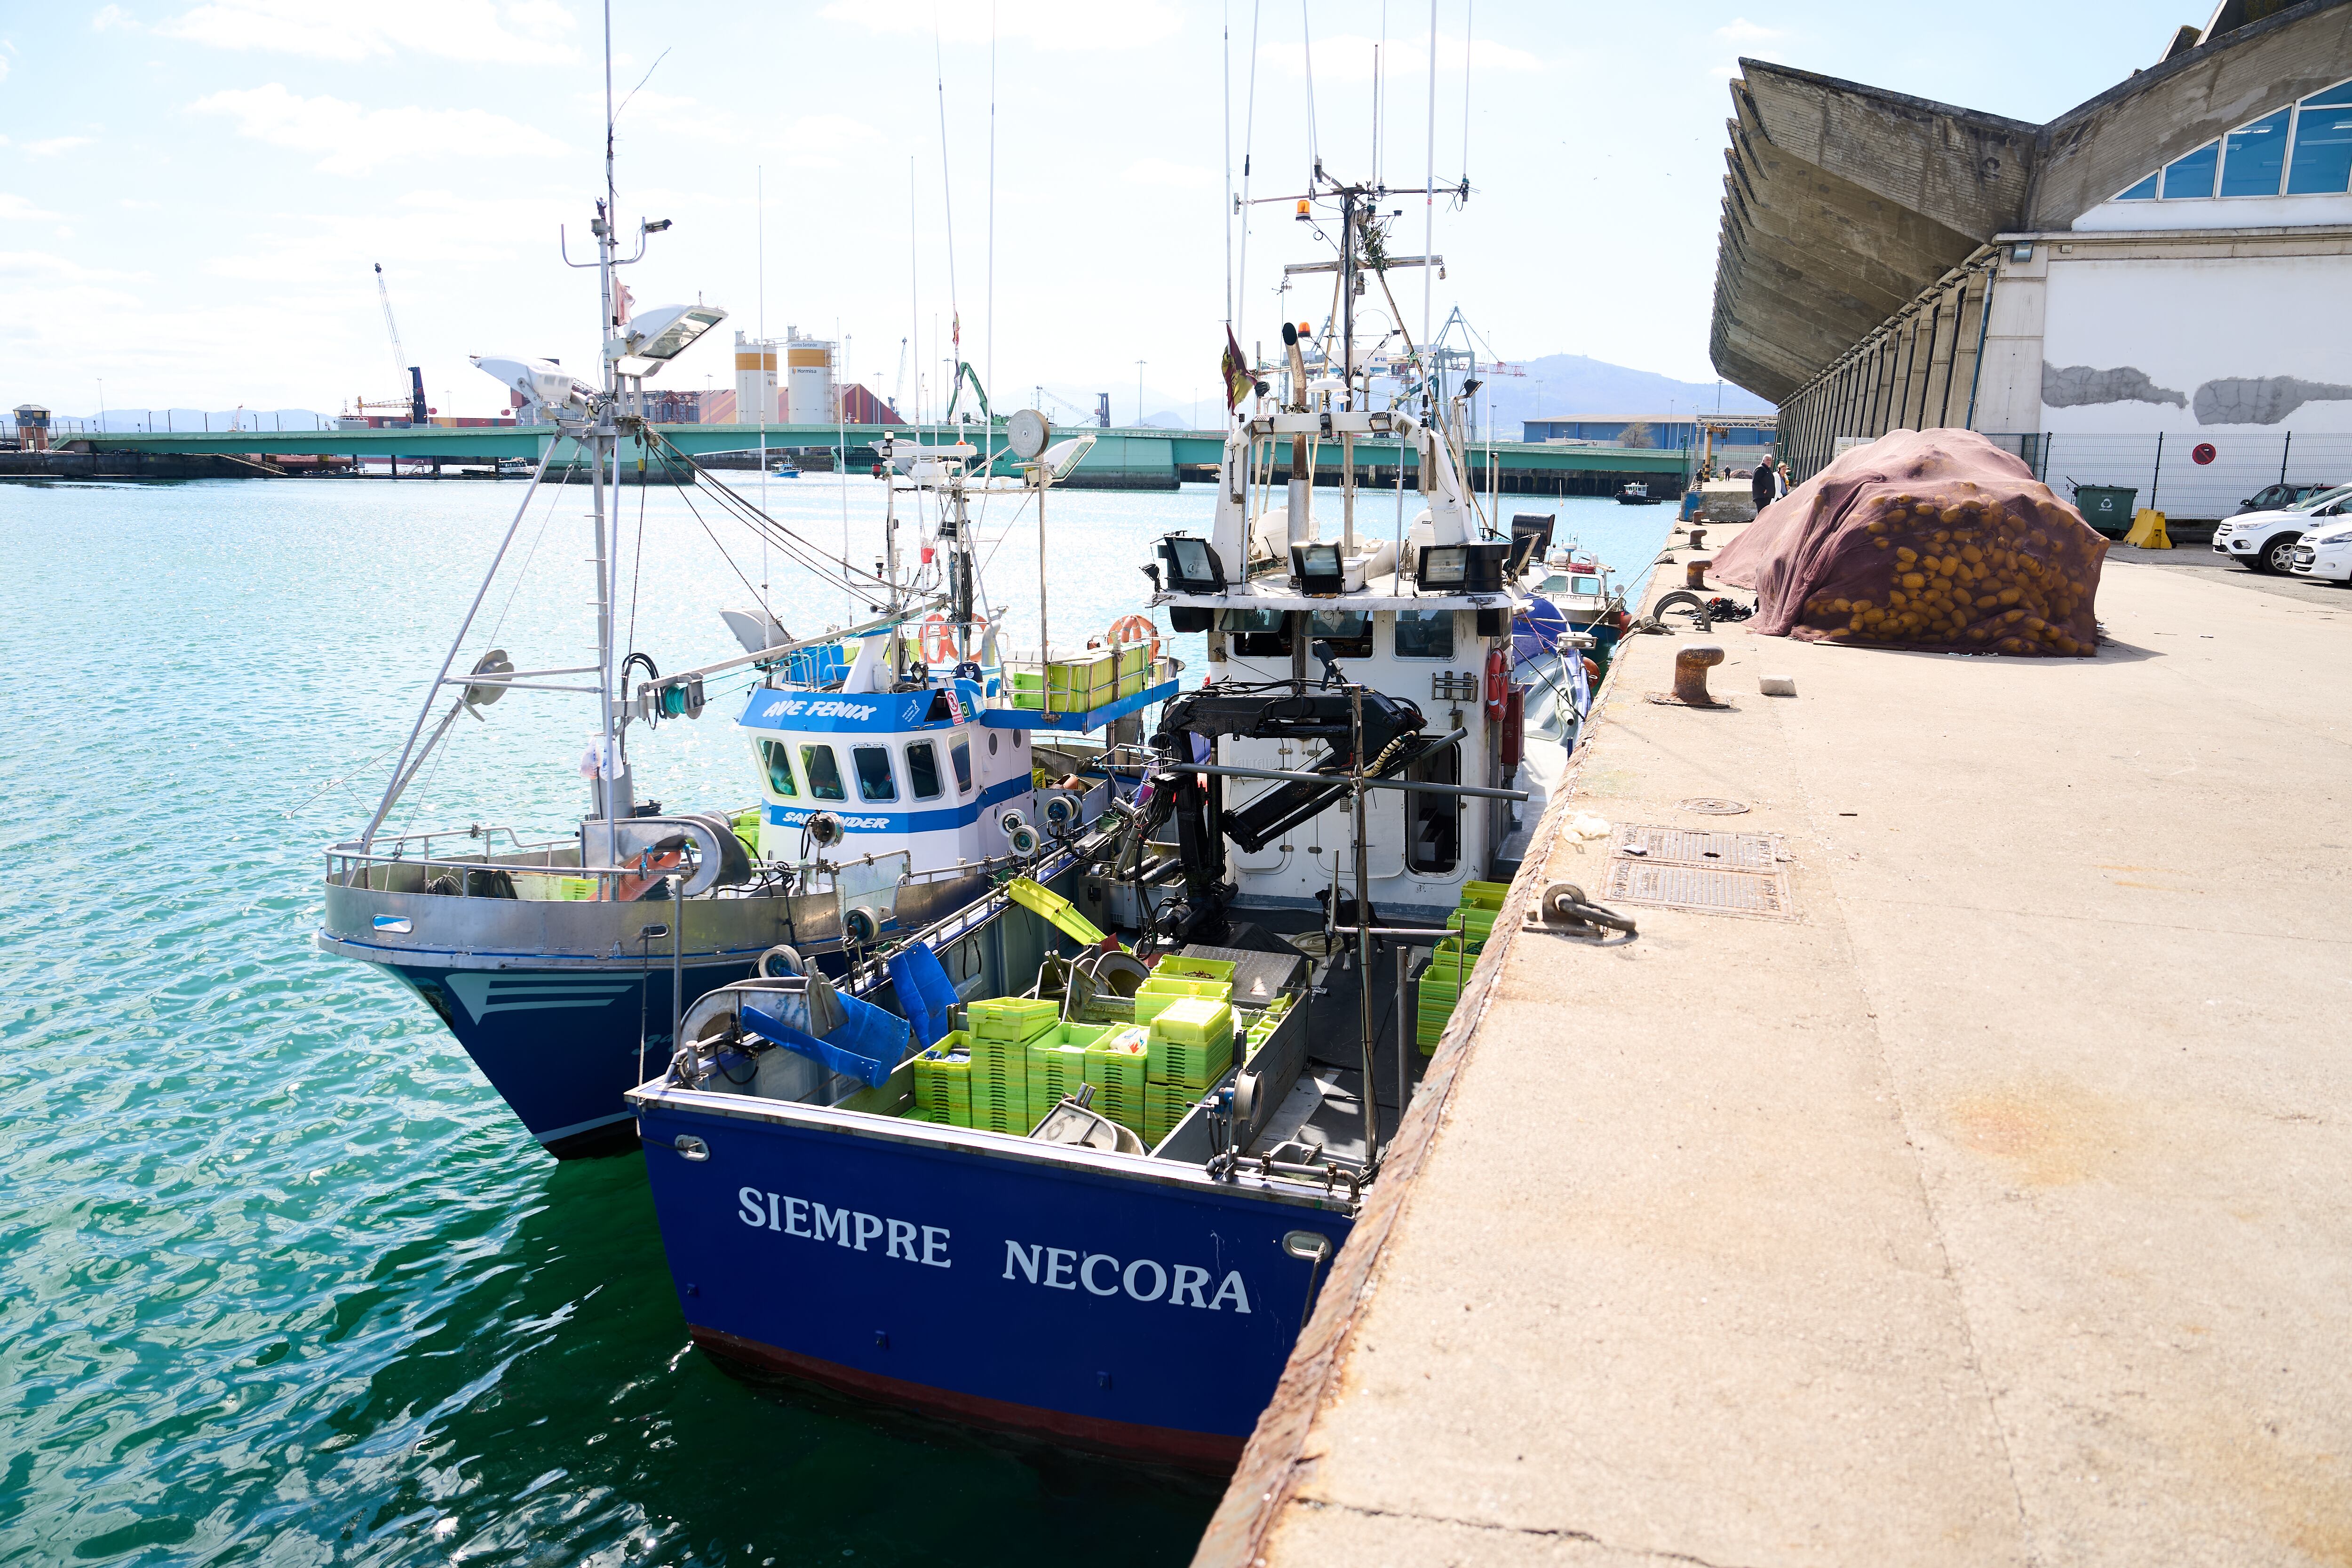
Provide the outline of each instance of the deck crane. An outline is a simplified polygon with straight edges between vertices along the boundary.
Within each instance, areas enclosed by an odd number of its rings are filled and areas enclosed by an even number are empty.
[[[396,380],[404,377],[409,383],[408,395],[404,399],[372,401],[355,398],[356,408],[363,414],[370,409],[405,409],[413,425],[424,426],[429,418],[420,367],[406,363],[406,355],[390,302],[382,266],[373,264],[379,298],[394,360]]]

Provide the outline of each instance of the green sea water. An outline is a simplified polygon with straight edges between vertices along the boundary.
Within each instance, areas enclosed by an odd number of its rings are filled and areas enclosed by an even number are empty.
[[[636,1155],[558,1165],[537,1150],[428,1010],[394,982],[314,950],[323,845],[355,835],[524,488],[512,483],[292,480],[0,486],[0,1563],[1182,1563],[1217,1500],[1213,1485],[1025,1447],[802,1392],[750,1388],[689,1348]],[[738,652],[714,611],[761,596],[802,636],[864,612],[692,493],[652,488],[622,495],[623,631],[669,670]],[[398,828],[506,825],[529,837],[568,833],[586,801],[575,764],[594,723],[588,696],[516,692],[458,730],[394,820]],[[1048,517],[1048,611],[1059,646],[1136,606],[1150,541],[1177,527],[1206,531],[1209,490],[1055,496]],[[593,650],[585,495],[549,490],[525,517],[467,655],[499,645],[526,669],[587,663]],[[750,766],[718,682],[709,715],[632,736],[641,793],[688,809],[750,802]],[[870,563],[880,539],[881,486],[819,475],[767,483],[769,509],[807,540]],[[1003,506],[981,521],[988,585],[1013,644],[1035,643],[1038,548],[1034,515]],[[1621,568],[1647,565],[1666,510],[1507,497],[1505,510],[1550,510]]]

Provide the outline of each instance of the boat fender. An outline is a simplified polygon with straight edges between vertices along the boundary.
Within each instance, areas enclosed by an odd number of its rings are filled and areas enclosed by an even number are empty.
[[[1506,779],[1513,776],[1520,765],[1524,753],[1525,724],[1525,688],[1513,687],[1508,693],[1499,742],[1500,762]]]
[[[1581,660],[1588,682],[1598,682],[1601,673],[1597,661],[1590,656],[1585,656]]]
[[[1508,699],[1508,681],[1506,658],[1501,647],[1496,646],[1489,648],[1486,669],[1484,710],[1489,722],[1503,719]]]

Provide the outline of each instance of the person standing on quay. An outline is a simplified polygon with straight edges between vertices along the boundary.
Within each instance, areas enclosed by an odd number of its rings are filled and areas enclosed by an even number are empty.
[[[1759,513],[1776,498],[1778,492],[1773,467],[1769,460],[1761,460],[1755,468],[1751,479],[1751,494],[1755,510]]]

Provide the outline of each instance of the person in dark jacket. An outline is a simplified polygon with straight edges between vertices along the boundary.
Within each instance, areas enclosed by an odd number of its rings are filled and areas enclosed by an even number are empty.
[[[1759,461],[1754,470],[1751,481],[1751,493],[1755,509],[1759,513],[1776,499],[1776,488],[1772,465],[1768,461]]]

